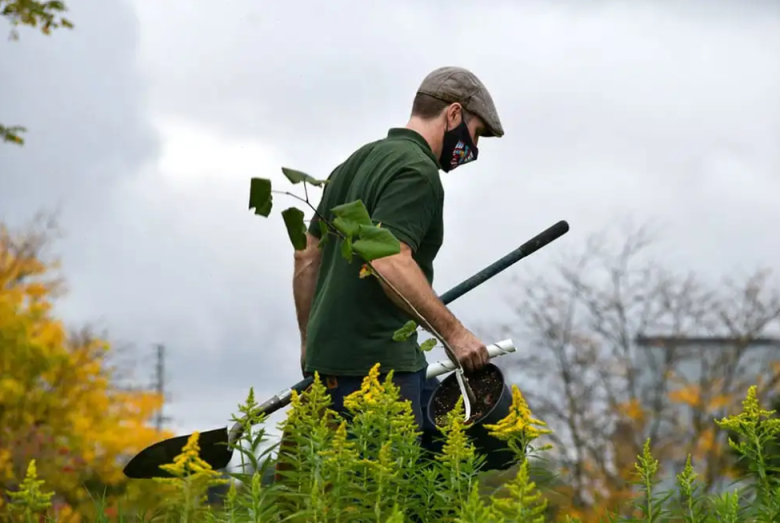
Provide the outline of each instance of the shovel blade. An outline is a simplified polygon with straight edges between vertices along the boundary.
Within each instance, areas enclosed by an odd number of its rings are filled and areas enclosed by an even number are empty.
[[[161,465],[173,463],[175,457],[181,453],[191,435],[189,434],[160,441],[146,448],[129,461],[123,471],[126,477],[136,479],[166,478],[171,476],[167,471],[160,469]],[[230,461],[233,451],[228,446],[228,431],[227,426],[219,429],[210,430],[199,434],[198,443],[200,450],[199,454],[202,460],[209,464],[215,470],[224,469]]]

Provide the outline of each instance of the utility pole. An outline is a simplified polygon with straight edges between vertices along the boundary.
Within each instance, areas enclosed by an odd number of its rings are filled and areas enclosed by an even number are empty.
[[[163,401],[161,406],[155,417],[155,424],[158,431],[162,431],[164,422],[171,419],[163,415],[163,409],[165,402],[165,346],[161,344],[156,344],[156,363],[155,382],[154,386],[158,395],[162,398]]]

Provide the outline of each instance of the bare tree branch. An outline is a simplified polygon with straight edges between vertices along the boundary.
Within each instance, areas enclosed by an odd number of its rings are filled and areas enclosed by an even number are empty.
[[[503,334],[527,341],[528,347],[505,366],[520,382],[533,410],[553,428],[559,452],[555,455],[574,490],[574,503],[586,503],[599,497],[618,497],[629,488],[628,475],[645,439],[651,437],[655,454],[671,473],[679,470],[689,452],[702,470],[705,488],[712,489],[732,464],[730,457],[722,452],[725,435],[715,430],[713,418],[727,415],[737,409],[747,389],[760,376],[764,396],[780,389],[780,355],[771,355],[771,347],[757,343],[780,328],[780,287],[768,271],[758,271],[741,280],[732,278],[722,283],[704,281],[692,273],[681,273],[658,262],[649,254],[655,238],[646,225],[622,230],[621,242],[615,247],[606,233],[591,236],[579,254],[568,253],[547,273],[513,281],[510,303],[517,318],[509,325],[498,326]]]

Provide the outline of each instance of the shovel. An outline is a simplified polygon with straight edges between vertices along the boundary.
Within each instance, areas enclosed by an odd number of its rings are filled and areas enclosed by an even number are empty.
[[[505,256],[439,297],[445,305],[465,294],[520,260],[535,252],[568,232],[569,228],[568,222],[561,220]],[[130,460],[123,470],[126,477],[136,479],[171,477],[160,466],[172,462],[181,452],[192,434],[188,434],[167,439],[156,443],[143,450]],[[215,470],[224,469],[232,459],[233,451],[231,445],[239,439],[243,430],[242,424],[237,421],[229,431],[227,426],[199,433],[200,458],[207,463]],[[282,391],[257,407],[256,413],[269,415],[286,406],[290,403],[293,390],[300,393],[307,389],[314,381],[313,377],[307,377],[289,388]],[[510,339],[486,347],[491,358],[516,350]],[[452,361],[443,361],[429,365],[427,371],[428,377],[437,376],[456,369]]]

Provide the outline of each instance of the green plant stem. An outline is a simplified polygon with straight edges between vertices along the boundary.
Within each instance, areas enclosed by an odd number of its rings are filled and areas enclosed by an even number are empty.
[[[770,499],[772,495],[772,490],[766,475],[766,465],[763,452],[763,446],[756,432],[757,429],[753,429],[754,431],[751,438],[756,450],[756,460],[757,470],[765,499]]]
[[[646,499],[647,521],[651,522],[654,521],[653,513],[652,498],[652,488],[651,479],[647,476],[645,477]]]
[[[688,511],[691,523],[693,523],[697,521],[694,510],[694,503],[693,496],[689,494],[687,502],[688,510]]]

